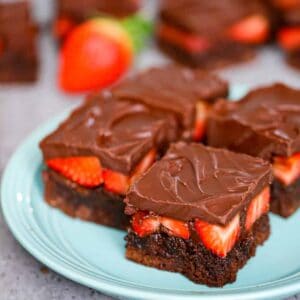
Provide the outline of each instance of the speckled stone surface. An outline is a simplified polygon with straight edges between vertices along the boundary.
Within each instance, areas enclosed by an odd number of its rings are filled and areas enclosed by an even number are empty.
[[[77,105],[83,96],[68,96],[61,93],[56,86],[56,50],[48,32],[43,30],[40,42],[41,54],[41,75],[39,80],[36,84],[29,86],[0,86],[0,177],[9,158],[18,145],[29,133],[43,122],[68,107]],[[38,262],[19,245],[9,231],[0,212],[0,300],[57,300],[80,299],[90,300],[95,299],[106,300],[111,298],[68,280],[46,268]],[[276,50],[271,48],[265,48],[256,59],[247,64],[219,72],[233,84],[244,84],[251,87],[276,81],[283,81],[289,84],[300,88],[300,74],[285,65],[280,53]],[[167,61],[153,46],[152,47],[139,56],[135,69],[141,69],[153,64],[158,64]],[[44,21],[48,19],[52,0],[34,0],[36,14],[38,21]],[[153,12],[153,1],[148,0],[145,10],[149,15]],[[289,299],[296,299],[300,300],[300,296]]]

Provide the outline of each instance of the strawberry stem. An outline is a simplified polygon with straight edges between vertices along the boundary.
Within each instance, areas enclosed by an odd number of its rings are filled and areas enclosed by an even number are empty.
[[[134,15],[126,18],[121,21],[122,26],[123,26],[130,36],[132,40],[133,44],[134,50],[137,53],[141,51],[144,48],[146,40],[153,30],[153,23],[150,21],[145,19],[138,15]]]

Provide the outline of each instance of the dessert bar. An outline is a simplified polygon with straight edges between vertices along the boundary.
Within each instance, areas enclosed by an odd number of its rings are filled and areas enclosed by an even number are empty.
[[[210,68],[222,67],[226,65],[243,61],[253,57],[254,53],[253,48],[258,45],[265,43],[269,38],[272,27],[272,18],[268,8],[263,1],[259,0],[244,1],[238,0],[221,1],[219,0],[178,0],[176,1],[168,0],[161,1],[160,16],[156,32],[158,43],[162,50],[179,62],[195,67]]]
[[[73,27],[82,22],[88,18],[98,15],[110,15],[116,17],[125,17],[134,13],[137,11],[140,5],[140,0],[75,0],[57,0],[57,16],[56,20],[54,24],[54,33],[58,39],[62,40],[66,37]]]
[[[269,186],[272,180],[272,172],[270,164],[259,158],[204,146],[200,144],[179,142],[171,145],[166,155],[146,171],[130,188],[125,200],[126,206],[125,212],[131,216],[131,228],[126,238],[127,242],[126,258],[139,263],[164,270],[182,273],[196,283],[201,283],[211,286],[220,286],[235,281],[238,270],[244,266],[250,257],[255,255],[256,248],[268,238],[270,232],[268,215],[269,205]]]
[[[37,57],[36,42],[37,29],[31,18],[29,8],[29,3],[26,1],[19,0],[15,1],[0,1],[0,82],[31,82],[37,79],[37,75],[38,61]]]
[[[223,147],[235,151],[249,154],[253,156],[257,156],[267,160],[273,164],[273,170],[275,178],[272,188],[272,197],[271,207],[272,211],[282,216],[287,217],[294,213],[300,205],[300,91],[281,84],[275,84],[270,86],[256,89],[252,91],[241,100],[237,102],[220,101],[216,103],[212,111],[208,122],[207,139],[209,145],[217,147]]]
[[[94,94],[89,97],[85,104],[73,112],[66,121],[40,143],[45,164],[48,168],[44,171],[45,195],[45,200],[51,205],[59,208],[70,215],[102,224],[120,228],[125,228],[127,224],[127,219],[124,215],[124,208],[123,199],[129,185],[155,161],[165,150],[169,143],[177,139],[178,132],[176,120],[173,115],[156,111],[140,103],[133,103],[127,100],[117,101],[109,94]]]
[[[217,76],[201,70],[194,70],[174,64],[161,67],[154,67],[123,81],[112,89],[112,93],[119,99],[128,99],[143,103],[148,106],[175,114],[179,122],[182,132],[182,138],[186,140],[192,140],[197,141],[202,139],[205,133],[205,127],[206,119],[210,105],[217,99],[221,97],[226,97],[228,93],[228,84]]]

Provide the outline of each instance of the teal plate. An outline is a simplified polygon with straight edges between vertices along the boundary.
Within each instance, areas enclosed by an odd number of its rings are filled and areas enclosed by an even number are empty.
[[[124,232],[69,218],[57,210],[46,205],[43,200],[43,188],[40,175],[42,167],[42,158],[38,146],[39,141],[48,133],[54,129],[61,120],[65,118],[67,111],[38,129],[19,147],[11,159],[3,177],[1,195],[3,212],[8,225],[16,238],[33,256],[52,269],[70,279],[110,295],[131,299],[215,299],[240,299],[279,299],[300,292],[300,211],[287,220],[271,215],[272,235],[263,247],[259,247],[256,256],[240,271],[236,282],[221,288],[209,288],[203,285],[197,285],[178,274],[160,271],[142,266],[129,261],[124,258]],[[238,97],[242,92],[239,88],[234,94]]]

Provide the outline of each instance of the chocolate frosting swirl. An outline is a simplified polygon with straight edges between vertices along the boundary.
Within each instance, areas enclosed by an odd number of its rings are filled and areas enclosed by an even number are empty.
[[[160,150],[168,143],[175,140],[177,136],[177,126],[175,118],[169,114],[163,115],[140,103],[132,103],[129,101],[117,101],[109,95],[93,95],[85,104],[73,112],[67,120],[60,125],[58,129],[44,139],[40,145],[45,159],[56,157],[79,156],[93,155],[99,157],[103,167],[128,174],[132,171],[135,166],[143,157],[148,151],[154,147]]]
[[[256,196],[261,190],[272,182],[272,174],[270,164],[258,158],[254,158],[247,155],[234,153],[226,150],[207,147],[200,144],[188,144],[180,142],[172,145],[163,159],[152,166],[131,188],[125,200],[127,207],[126,212],[130,214],[137,210],[147,210],[165,216],[187,221],[197,218],[213,223],[224,225],[228,223],[236,214],[247,206],[252,198]]]

